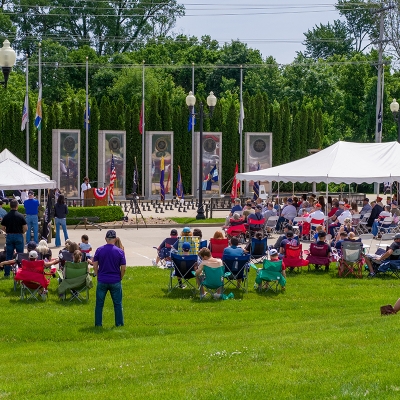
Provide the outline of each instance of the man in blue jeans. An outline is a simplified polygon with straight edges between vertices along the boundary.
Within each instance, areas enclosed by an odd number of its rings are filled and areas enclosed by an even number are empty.
[[[115,322],[116,327],[124,325],[122,307],[122,287],[121,282],[126,270],[126,261],[124,251],[114,245],[116,241],[116,232],[113,230],[108,230],[105,237],[106,245],[99,247],[96,251],[93,260],[93,266],[94,272],[97,276],[96,300],[95,313],[95,326],[102,326],[102,317],[105,298],[109,290],[114,306]]]
[[[28,229],[26,236],[26,241],[27,243],[31,241],[31,231],[33,228],[34,237],[34,241],[38,244],[38,215],[39,201],[34,198],[34,192],[29,190],[28,195],[28,200],[24,200],[24,205],[26,213],[26,218]]]
[[[10,210],[3,218],[1,222],[2,228],[6,233],[6,261],[11,260],[13,257],[14,250],[18,253],[24,253],[24,242],[23,233],[27,231],[27,223],[23,215],[17,211],[19,202],[14,199],[10,201]],[[11,265],[4,266],[4,275],[6,278],[10,276],[11,267]]]

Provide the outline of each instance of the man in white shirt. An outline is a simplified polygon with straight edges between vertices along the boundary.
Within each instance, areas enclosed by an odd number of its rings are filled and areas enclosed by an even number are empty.
[[[343,224],[345,219],[348,218],[352,219],[352,215],[350,211],[351,207],[351,205],[349,204],[345,204],[344,206],[344,210],[338,217],[339,224]]]
[[[294,220],[293,219],[297,216],[297,211],[295,207],[293,205],[293,201],[290,197],[287,201],[286,205],[284,207],[281,212],[281,216],[279,218],[277,222],[276,230],[279,231],[281,230],[281,227],[283,223],[287,223]]]
[[[82,204],[84,204],[83,201],[85,197],[84,196],[84,191],[85,191],[91,188],[91,186],[89,182],[89,178],[88,177],[84,177],[84,181],[81,185],[81,194]]]
[[[315,211],[310,214],[307,218],[307,222],[309,222],[309,224],[312,220],[316,220],[319,221],[324,220],[325,216],[323,212],[321,210],[321,204],[317,203],[315,206]]]

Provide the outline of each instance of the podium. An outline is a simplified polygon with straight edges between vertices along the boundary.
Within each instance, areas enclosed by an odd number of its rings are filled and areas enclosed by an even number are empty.
[[[93,190],[95,189],[91,188],[83,192],[84,196],[83,206],[86,207],[108,206],[108,196],[106,196],[102,199],[99,199],[95,198]]]

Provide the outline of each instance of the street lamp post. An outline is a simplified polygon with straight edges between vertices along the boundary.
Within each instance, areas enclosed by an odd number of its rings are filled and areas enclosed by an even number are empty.
[[[196,219],[205,219],[203,204],[203,190],[202,186],[203,180],[203,170],[202,166],[203,158],[203,148],[202,144],[203,132],[203,124],[204,118],[208,117],[211,118],[216,104],[217,103],[217,99],[211,91],[210,94],[207,98],[207,103],[209,110],[209,114],[204,114],[204,109],[203,104],[204,103],[200,102],[199,107],[199,112],[194,114],[194,107],[196,103],[196,99],[191,90],[186,98],[186,103],[189,109],[189,114],[193,117],[197,115],[200,119],[199,146],[199,183],[198,187],[199,193],[198,201],[199,201],[197,212]]]
[[[16,54],[14,50],[10,47],[10,43],[7,39],[3,42],[3,46],[0,50],[0,66],[1,66],[4,77],[4,81],[0,83],[4,85],[4,88],[6,88],[10,72],[15,63],[16,59]]]
[[[400,144],[400,122],[399,103],[395,100],[397,99],[393,99],[392,103],[390,105],[390,109],[392,113],[394,119],[397,124],[398,129],[398,133],[397,140]]]

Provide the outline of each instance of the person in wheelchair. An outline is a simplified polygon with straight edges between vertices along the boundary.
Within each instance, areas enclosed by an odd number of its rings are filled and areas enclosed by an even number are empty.
[[[157,266],[160,262],[161,260],[170,261],[170,256],[171,250],[174,244],[177,242],[178,238],[178,233],[176,229],[172,229],[170,233],[170,237],[164,239],[162,243],[157,247],[157,258],[152,260],[152,265]]]

